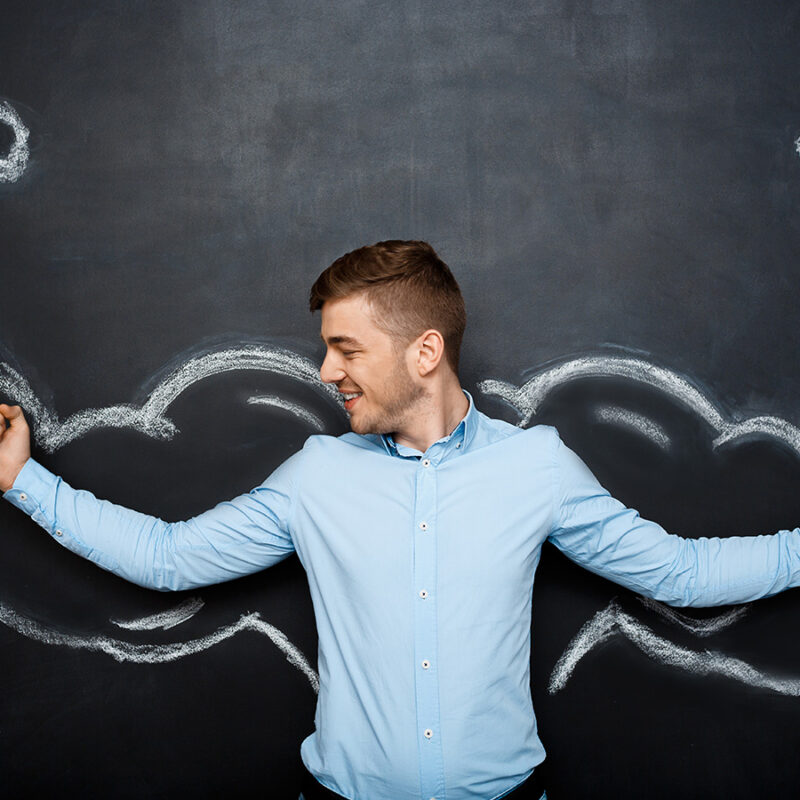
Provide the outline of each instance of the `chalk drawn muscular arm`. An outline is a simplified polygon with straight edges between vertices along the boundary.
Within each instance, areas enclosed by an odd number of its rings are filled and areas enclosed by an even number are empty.
[[[638,513],[611,497],[577,456],[557,439],[554,450],[555,519],[549,539],[569,557],[586,568],[646,596],[677,606],[712,606],[745,602],[770,595],[800,584],[800,529],[779,532],[771,535],[689,539],[668,533],[659,525],[641,518]]]
[[[294,476],[301,453],[288,460],[262,484],[249,492],[186,521],[170,523],[97,498],[89,492],[75,489],[30,458],[24,420],[12,411],[4,414],[12,423],[3,433],[0,449],[3,480],[13,482],[5,490],[4,497],[27,513],[57,541],[74,552],[139,585],[160,590],[180,590],[217,583],[257,571],[278,562],[295,551],[290,531],[294,488]]]
[[[30,456],[30,431],[20,407],[0,403],[0,491],[4,492],[11,488],[18,474]]]

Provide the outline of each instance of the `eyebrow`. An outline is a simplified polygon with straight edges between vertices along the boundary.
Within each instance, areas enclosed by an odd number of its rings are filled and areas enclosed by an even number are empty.
[[[342,344],[356,346],[362,346],[358,340],[352,337],[341,335],[328,337],[327,341],[321,334],[321,337],[326,344],[332,345]]]

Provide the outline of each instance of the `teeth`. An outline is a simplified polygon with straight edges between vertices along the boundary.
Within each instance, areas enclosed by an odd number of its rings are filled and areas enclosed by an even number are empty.
[[[361,395],[360,391],[359,393],[343,393],[342,396],[345,401],[347,401],[355,398],[360,396]]]

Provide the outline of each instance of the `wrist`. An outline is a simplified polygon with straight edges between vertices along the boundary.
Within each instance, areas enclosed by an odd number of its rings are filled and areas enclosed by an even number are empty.
[[[20,473],[30,457],[29,455],[17,465],[13,465],[0,476],[0,490],[4,493],[10,490],[13,486],[19,474]]]

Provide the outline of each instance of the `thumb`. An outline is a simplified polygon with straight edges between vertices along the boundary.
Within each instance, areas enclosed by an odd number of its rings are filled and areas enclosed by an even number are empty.
[[[19,405],[11,406],[7,404],[0,404],[0,416],[4,417],[3,422],[7,421],[11,428],[15,428],[20,429],[27,426],[23,412]],[[3,424],[3,428],[5,428],[5,424]]]
[[[24,417],[21,407],[17,405],[12,406],[7,404],[0,404],[0,412],[9,420],[16,419],[20,417]]]

